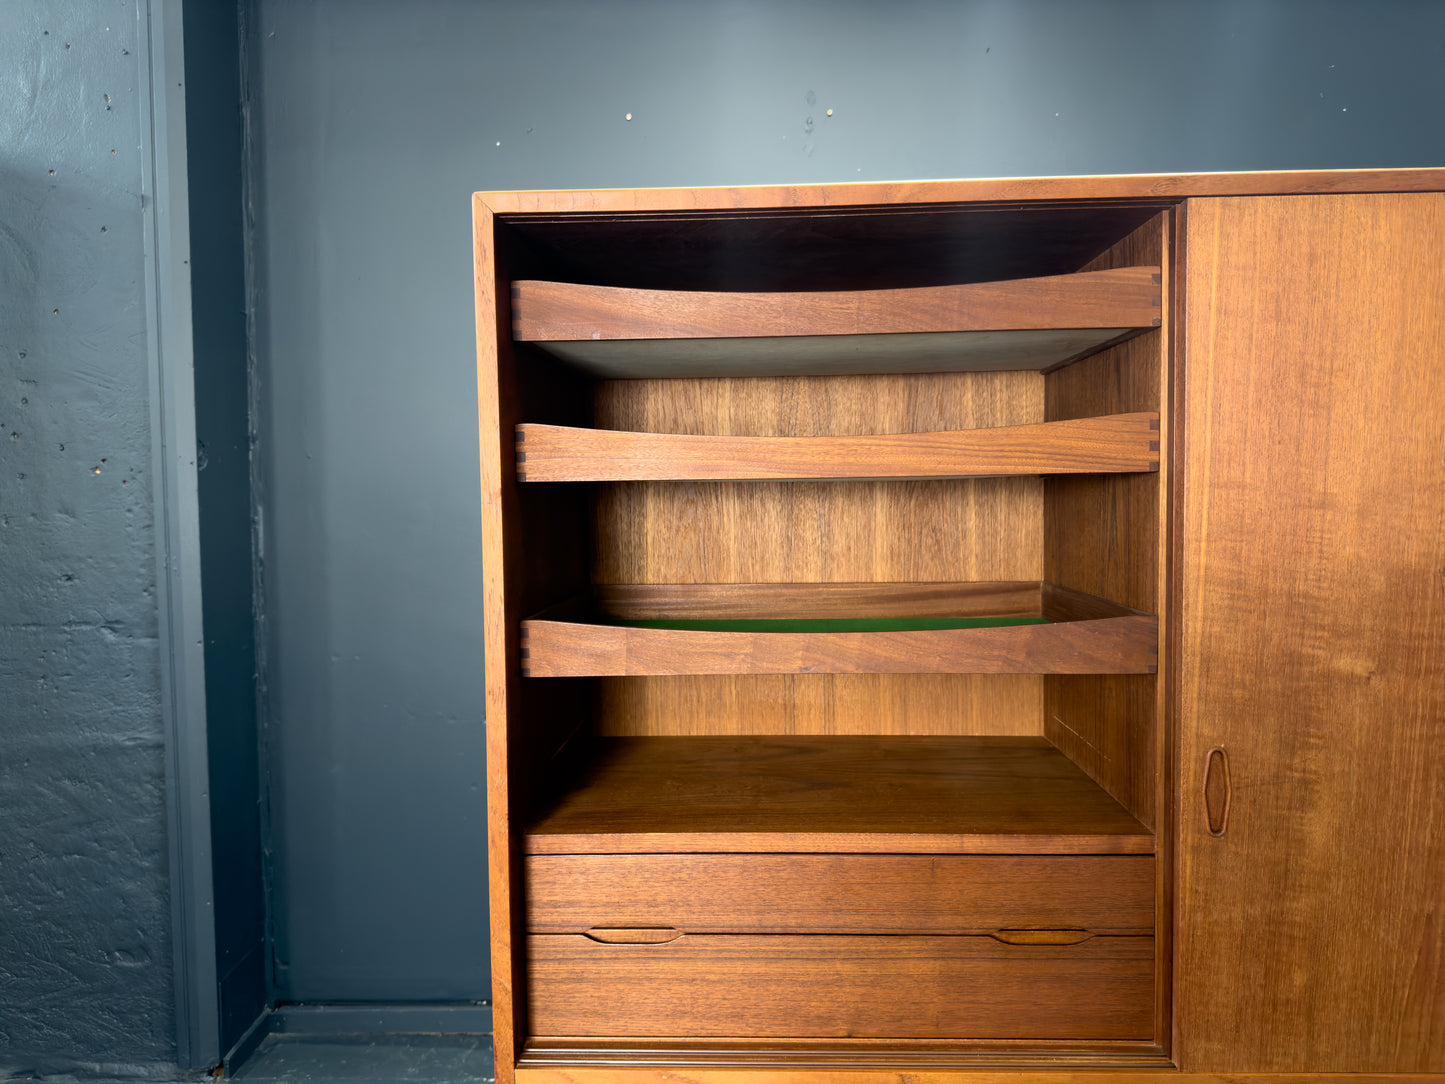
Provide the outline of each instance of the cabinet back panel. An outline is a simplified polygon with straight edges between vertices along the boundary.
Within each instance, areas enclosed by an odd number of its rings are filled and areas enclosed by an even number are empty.
[[[1041,483],[1035,477],[908,482],[732,483],[614,483],[598,485],[593,521],[596,542],[591,576],[595,583],[932,582],[936,581],[1041,580]]]
[[[594,583],[865,582],[1039,580],[1042,568],[1042,483],[1035,477],[911,482],[743,483],[621,483],[598,486],[594,517]],[[1039,734],[1041,729],[1042,679],[1036,676],[946,675],[804,675],[780,677],[740,676],[602,679],[598,730],[615,735],[836,734]],[[1032,371],[894,376],[610,381],[597,385],[595,422],[599,427],[688,434],[813,436],[930,431],[1031,423],[1043,420],[1043,376]]]
[[[801,436],[915,432],[1030,423],[1043,420],[1043,377],[1035,372],[990,372],[848,376],[629,380],[603,381],[597,385],[594,402],[598,427],[658,432],[750,436]]]
[[[1041,576],[1042,487],[1037,478],[992,478],[917,482],[740,483],[617,483],[598,487],[594,518],[594,583],[1036,580]],[[693,434],[802,436],[916,432],[1042,422],[1043,379],[1038,373],[1008,372],[893,376],[619,381],[601,382],[595,399],[596,423],[605,428]]]
[[[1036,675],[837,675],[774,675],[601,678],[597,716],[600,733],[614,736],[801,735],[1038,735],[1042,733],[1043,677]]]

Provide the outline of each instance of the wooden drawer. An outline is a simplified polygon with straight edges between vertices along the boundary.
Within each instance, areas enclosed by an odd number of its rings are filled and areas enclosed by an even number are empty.
[[[666,944],[606,944],[582,935],[532,935],[527,938],[529,1029],[535,1036],[868,1037],[1102,1040],[1147,1040],[1153,1037],[1154,941],[1152,937],[1093,937],[1075,945],[1010,945],[982,936],[905,936],[683,935]]]
[[[591,855],[531,855],[526,860],[528,932],[556,934],[631,927],[671,927],[689,934],[983,934],[1017,928],[1078,929],[1107,934],[1150,934],[1154,933],[1155,861],[1152,856],[773,854],[599,854]]]

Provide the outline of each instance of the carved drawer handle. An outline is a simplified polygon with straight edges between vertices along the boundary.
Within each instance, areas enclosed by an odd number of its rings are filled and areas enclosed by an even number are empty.
[[[1044,945],[1063,946],[1079,944],[1095,936],[1091,931],[1084,929],[1009,929],[995,931],[989,935],[1002,943],[1013,945]]]
[[[684,936],[684,931],[669,927],[615,928],[593,927],[583,935],[594,941],[605,944],[646,945],[660,945],[670,943]]]
[[[1203,781],[1203,793],[1208,831],[1214,838],[1222,837],[1226,831],[1230,806],[1230,786],[1227,754],[1221,746],[1207,752]]]

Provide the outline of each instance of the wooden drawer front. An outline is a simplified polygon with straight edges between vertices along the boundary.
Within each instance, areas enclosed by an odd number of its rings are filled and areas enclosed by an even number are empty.
[[[533,855],[526,860],[528,930],[534,933],[582,933],[593,928],[670,927],[690,933],[965,934],[1020,928],[1073,928],[1113,934],[1153,934],[1155,860],[1148,856],[990,856],[743,854],[642,854],[638,855]]]
[[[581,935],[534,935],[527,937],[529,1029],[536,1036],[661,1036],[844,1037],[1145,1040],[1153,1038],[1154,944],[1153,937],[1095,937],[1073,946],[1007,945],[988,937],[732,935],[687,935],[661,945],[604,944]]]

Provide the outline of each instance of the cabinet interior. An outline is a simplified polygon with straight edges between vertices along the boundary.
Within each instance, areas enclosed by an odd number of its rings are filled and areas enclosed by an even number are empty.
[[[1149,913],[1097,938],[1103,971],[1149,987],[1148,1016],[1094,1032],[1077,1049],[1155,1055],[1167,1049],[1167,894],[1163,879],[1162,581],[1168,476],[1169,212],[1155,203],[718,214],[532,216],[498,226],[499,297],[521,280],[669,291],[863,291],[997,282],[1140,266],[1157,269],[1160,319],[1061,365],[918,372],[908,357],[867,371],[801,372],[789,360],[755,363],[746,376],[693,375],[685,356],[642,378],[610,379],[533,341],[498,342],[504,424],[688,436],[818,438],[982,430],[1123,415],[1153,415],[1155,469],[1016,470],[983,476],[537,481],[539,438],[517,444],[517,478],[503,483],[518,559],[507,574],[508,612],[518,618],[520,670],[510,695],[508,787],[513,852],[524,882],[564,855],[776,853],[1014,855],[1157,856],[1128,874],[1148,881]],[[1000,617],[1000,654],[908,673],[915,640],[881,663],[869,645],[816,664],[849,672],[775,672],[784,662],[706,663],[727,672],[652,673],[687,655],[680,640],[647,640],[634,630],[753,635],[857,632],[826,622],[862,618],[965,626]],[[545,677],[548,652],[575,659],[578,641],[549,639],[570,630],[611,660],[590,675]],[[1045,1052],[1072,1034],[1019,1030],[987,1011],[982,1037]],[[543,1050],[550,1036],[575,1033],[577,1014],[549,1001],[525,1030]],[[550,942],[529,941],[529,958],[585,971],[589,963]],[[1080,638],[1019,652],[1010,636],[1049,636],[1076,621]],[[1092,647],[1093,628],[1131,620],[1129,646]],[[666,1035],[719,1036],[684,1013]],[[827,781],[814,801],[793,787],[798,774]],[[751,1037],[797,1035],[782,1024],[753,1021]],[[774,793],[764,777],[781,761],[788,784]],[[845,1040],[811,1033],[797,1036],[819,1048]],[[970,758],[983,781],[971,805]],[[774,630],[728,622],[785,621]]]

